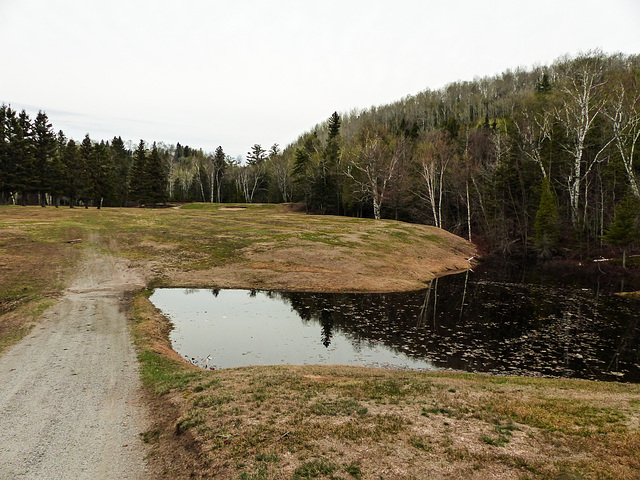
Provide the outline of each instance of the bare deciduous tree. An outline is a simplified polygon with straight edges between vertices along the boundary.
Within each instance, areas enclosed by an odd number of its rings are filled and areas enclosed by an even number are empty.
[[[365,127],[358,144],[351,153],[349,162],[346,167],[346,174],[355,184],[364,198],[369,198],[372,202],[374,219],[381,219],[381,211],[387,191],[396,172],[397,165],[406,152],[406,139],[396,137],[391,140],[387,139],[385,133],[379,130]]]
[[[418,146],[416,154],[416,159],[419,163],[421,176],[425,183],[426,191],[422,197],[427,200],[431,208],[435,226],[442,229],[442,202],[444,186],[444,175],[447,167],[455,155],[454,148],[448,140],[446,134],[440,130],[434,130],[426,134]]]
[[[633,164],[636,148],[640,139],[640,78],[630,72],[623,72],[615,81],[615,85],[611,90],[611,96],[604,113],[610,121],[612,126],[614,141],[623,164],[632,193],[638,198],[640,198],[639,182]]]
[[[554,112],[555,117],[566,128],[567,140],[562,147],[571,155],[572,165],[566,179],[570,202],[572,224],[577,225],[579,217],[580,195],[584,180],[609,144],[605,143],[589,160],[584,158],[584,153],[587,146],[587,136],[593,127],[596,119],[602,113],[607,100],[599,93],[600,88],[605,83],[603,79],[604,63],[601,53],[596,52],[591,54],[586,54],[567,64],[569,68],[561,85],[562,103]]]

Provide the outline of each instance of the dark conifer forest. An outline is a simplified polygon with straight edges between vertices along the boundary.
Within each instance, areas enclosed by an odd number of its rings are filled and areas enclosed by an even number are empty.
[[[534,255],[540,258],[583,255],[607,245],[628,251],[638,240],[640,161],[640,55],[606,54],[597,51],[559,59],[549,66],[510,70],[494,77],[454,82],[439,90],[426,90],[388,105],[331,115],[286,147],[253,145],[244,158],[232,158],[219,146],[214,153],[182,145],[150,144],[127,145],[118,137],[97,143],[88,135],[79,143],[55,130],[42,110],[34,119],[3,104],[0,108],[0,203],[65,207],[156,206],[172,202],[299,202],[311,213],[386,218],[438,226],[478,243],[485,251],[501,255]]]

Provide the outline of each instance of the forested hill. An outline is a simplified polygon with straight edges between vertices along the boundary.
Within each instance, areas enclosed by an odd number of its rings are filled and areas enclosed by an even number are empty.
[[[293,177],[312,210],[386,217],[436,225],[479,242],[494,253],[534,252],[543,257],[600,247],[602,240],[625,247],[636,238],[640,172],[640,55],[605,55],[597,51],[563,58],[548,66],[511,70],[494,77],[452,83],[440,90],[427,90],[394,103],[342,114],[338,137],[335,116],[311,129],[283,152],[293,166]],[[617,238],[610,229],[618,206],[620,222],[635,218]]]
[[[437,91],[427,90],[394,103],[330,116],[284,149],[254,145],[244,159],[228,157],[221,146],[213,154],[181,145],[147,144],[127,147],[118,136],[109,142],[94,142],[88,135],[80,144],[66,138],[63,132],[55,133],[43,111],[33,120],[3,104],[0,108],[0,203],[82,206],[154,205],[168,201],[239,202],[304,202],[309,212],[397,219],[435,225],[476,241],[496,253],[533,252],[542,257],[599,247],[603,241],[626,248],[636,240],[640,173],[640,56],[591,52],[535,68],[510,70],[494,77],[453,83]]]

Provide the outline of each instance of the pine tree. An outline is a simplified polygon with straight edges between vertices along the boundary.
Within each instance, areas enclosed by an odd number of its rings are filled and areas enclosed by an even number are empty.
[[[640,239],[640,229],[638,226],[638,218],[640,215],[640,201],[634,196],[629,194],[615,207],[615,214],[613,219],[602,238],[604,242],[612,246],[621,248],[623,253],[623,268],[626,268],[626,257],[629,247],[634,243]]]
[[[267,159],[267,152],[262,148],[260,144],[255,144],[251,149],[251,151],[247,153],[247,161],[249,165],[260,165],[263,161]]]

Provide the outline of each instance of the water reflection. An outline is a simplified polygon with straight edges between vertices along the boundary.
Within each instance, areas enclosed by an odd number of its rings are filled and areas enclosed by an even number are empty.
[[[343,331],[335,326],[334,314],[326,309],[311,309],[309,305],[296,299],[291,302],[283,294],[265,291],[227,290],[157,289],[150,300],[167,315],[175,325],[171,338],[174,349],[195,364],[205,368],[224,368],[237,366],[287,364],[338,364],[417,369],[434,369],[428,359],[411,357],[401,349],[390,348],[382,343]]]
[[[184,346],[185,355],[200,365],[208,355],[220,367],[256,364],[296,363],[333,363],[427,369],[435,367],[469,371],[640,382],[640,327],[638,323],[638,304],[612,294],[620,283],[609,283],[611,279],[517,269],[513,271],[483,267],[476,271],[437,279],[425,290],[407,293],[377,294],[331,294],[220,290],[206,293],[207,303],[193,298],[203,293],[198,291],[185,298],[183,291],[157,290],[151,300],[173,319],[176,326],[173,341],[178,351]]]

